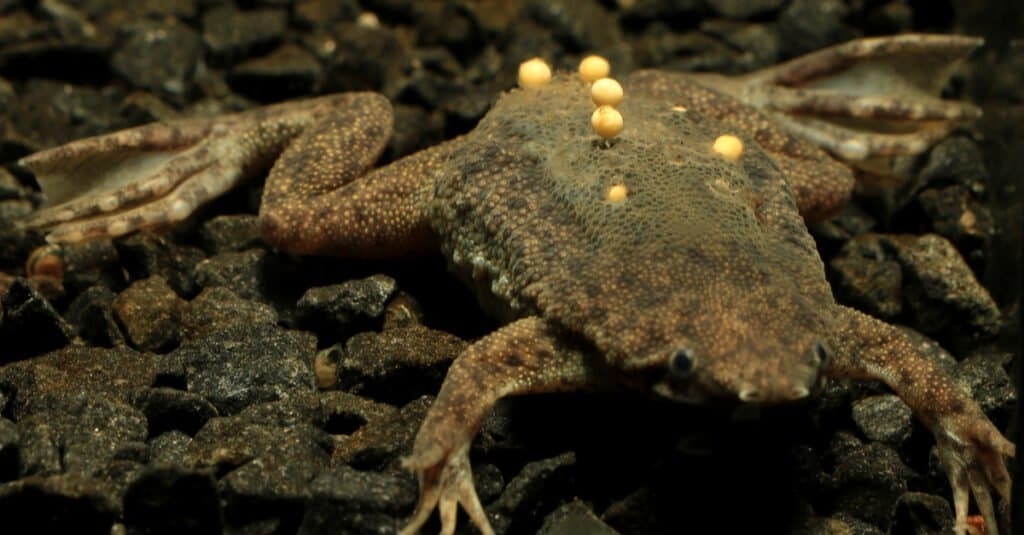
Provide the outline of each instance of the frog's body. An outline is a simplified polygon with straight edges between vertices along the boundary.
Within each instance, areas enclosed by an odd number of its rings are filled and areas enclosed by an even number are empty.
[[[882,118],[922,120],[932,128],[895,134],[855,134],[853,130],[780,113],[817,108],[830,115],[840,112],[833,84],[820,91],[783,88],[833,75],[821,62],[889,65],[901,56],[958,56],[977,42],[950,37],[908,36],[859,41],[748,77],[746,81],[646,71],[625,80],[624,130],[611,141],[600,140],[590,129],[592,106],[585,82],[561,75],[545,86],[504,94],[474,132],[365,174],[391,135],[388,101],[372,94],[349,94],[272,107],[222,119],[149,126],[40,153],[24,161],[45,185],[55,182],[58,205],[39,214],[32,223],[52,228],[53,241],[73,241],[177,221],[259,161],[276,158],[265,191],[260,223],[266,241],[293,252],[350,256],[385,256],[440,245],[456,270],[511,322],[473,345],[454,363],[405,463],[421,478],[421,502],[407,531],[414,531],[438,506],[445,530],[453,530],[458,502],[485,533],[491,531],[472,484],[466,452],[479,424],[497,399],[506,395],[627,384],[674,399],[701,402],[716,396],[768,404],[803,398],[826,376],[875,378],[890,384],[937,436],[940,455],[953,483],[959,531],[966,529],[967,495],[973,493],[993,532],[995,527],[989,485],[1007,499],[1010,482],[1002,461],[1014,450],[970,399],[897,329],[835,303],[804,219],[818,219],[836,211],[853,186],[851,172],[804,138],[851,158],[919,151],[954,123],[977,115],[971,106],[917,98],[936,76],[896,87],[905,93],[875,98],[854,87],[846,97],[850,116],[863,120],[870,103]],[[738,135],[746,146],[738,160],[726,159],[710,148],[722,134]],[[71,195],[70,170],[83,170],[90,183]],[[148,155],[126,165],[129,150]],[[764,98],[774,82],[777,99]],[[784,102],[780,112],[766,101]]]

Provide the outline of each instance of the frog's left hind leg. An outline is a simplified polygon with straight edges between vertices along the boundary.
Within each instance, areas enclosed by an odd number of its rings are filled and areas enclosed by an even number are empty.
[[[347,152],[342,161],[361,173],[375,161],[391,134],[391,109],[385,97],[371,93],[349,93],[290,102],[217,117],[188,119],[152,124],[78,141],[30,155],[19,163],[35,173],[48,205],[22,222],[26,226],[45,229],[51,242],[75,242],[101,237],[113,237],[141,229],[167,227],[186,218],[204,203],[224,193],[248,177],[268,168],[291,143],[317,125],[330,122],[341,127],[336,139],[343,144],[330,150]]]
[[[782,64],[733,79],[722,78],[712,85],[763,111],[791,132],[849,161],[921,153],[957,126],[980,116],[980,108],[965,102],[943,100],[938,96],[954,70],[967,54],[982,44],[981,38],[950,35],[905,34],[896,36],[855,40],[805,55]]]

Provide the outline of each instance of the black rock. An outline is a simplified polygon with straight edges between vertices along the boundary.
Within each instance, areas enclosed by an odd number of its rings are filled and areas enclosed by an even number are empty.
[[[169,350],[178,344],[182,316],[187,303],[178,296],[161,276],[153,276],[134,282],[117,296],[112,305],[114,314],[131,345],[141,350],[158,352]]]
[[[127,343],[114,317],[112,306],[116,296],[108,287],[100,285],[94,285],[82,292],[71,302],[66,313],[67,320],[75,326],[78,334],[82,339],[93,345],[106,347],[117,346],[122,346]]]
[[[835,282],[834,287],[838,298],[884,319],[905,322],[926,334],[941,335],[945,338],[959,335],[990,336],[999,331],[1000,312],[989,293],[980,284],[953,245],[939,235],[884,235],[869,233],[856,237],[847,243],[830,263]]]
[[[450,334],[418,325],[392,329],[381,332],[364,332],[351,337],[337,360],[337,385],[341,389],[395,404],[403,404],[417,397],[436,393],[450,364],[466,347],[467,343]]]
[[[422,397],[407,404],[395,413],[371,420],[356,432],[346,437],[337,437],[337,447],[334,453],[334,459],[359,469],[378,469],[388,466],[397,466],[399,457],[407,454],[411,451],[415,435],[425,416],[433,399],[428,397]]]
[[[223,215],[215,217],[202,224],[200,231],[200,238],[204,249],[211,254],[218,254],[224,252],[235,252],[242,251],[259,246],[262,242],[260,235],[257,216],[249,214],[240,214],[238,215]]]
[[[916,475],[902,463],[897,452],[890,447],[878,442],[873,442],[852,451],[838,459],[834,474],[836,489],[834,501],[836,512],[841,511],[884,529],[889,525],[892,514],[892,505],[908,488],[908,478]]]
[[[94,475],[107,467],[113,460],[136,457],[130,450],[145,449],[143,443],[147,437],[146,420],[142,413],[126,404],[101,398],[88,399],[81,395],[64,397],[53,395],[47,404],[39,403],[33,413],[16,421],[23,438],[22,451],[23,460],[22,475],[33,475],[36,469],[47,476],[53,468],[50,462],[41,462],[34,466],[23,463],[27,459],[48,459],[52,457],[51,447],[55,446],[59,454],[59,470]],[[44,451],[38,454],[32,450],[31,445],[41,445]]]
[[[285,44],[265,56],[249,59],[235,66],[228,75],[228,83],[239,93],[262,102],[273,102],[307,95],[311,93],[323,77],[323,68],[314,56],[303,48],[293,44]]]
[[[551,458],[529,463],[514,477],[510,481],[497,501],[487,508],[489,512],[498,514],[512,520],[512,529],[535,529],[543,517],[556,505],[563,495],[571,493],[576,466],[576,456],[572,451]]]
[[[209,474],[172,467],[157,467],[141,470],[128,487],[123,500],[123,520],[128,534],[150,535],[187,533],[215,535],[221,533],[222,526],[220,501],[214,479]]]
[[[192,438],[188,435],[180,431],[172,430],[153,437],[148,442],[150,466],[186,466],[186,452]]]
[[[226,520],[230,525],[240,526],[259,520],[274,518],[283,526],[298,525],[306,501],[310,498],[312,480],[329,465],[332,442],[326,433],[310,425],[281,426],[250,422],[240,417],[212,418],[195,436],[187,452],[187,462],[198,468],[210,468],[222,475],[217,485],[224,503]]]
[[[395,517],[403,517],[410,512],[417,496],[416,485],[411,475],[404,473],[399,474],[363,472],[342,464],[338,464],[319,474],[313,482],[312,496],[298,532],[304,535],[343,533],[362,534],[391,533],[399,524]]]
[[[202,251],[197,248],[177,244],[170,241],[165,237],[148,232],[141,232],[115,242],[122,265],[134,281],[157,275],[162,276],[176,293],[187,298],[197,292],[193,271],[197,263],[204,258]]]
[[[18,466],[19,462],[20,436],[16,424],[10,420],[0,418],[0,482],[5,482],[17,479],[19,471]]]
[[[785,3],[784,0],[758,0],[754,1],[736,0],[708,0],[708,5],[719,14],[730,19],[744,19],[749,18],[778,10]]]
[[[188,26],[175,22],[173,18],[165,18],[158,21],[146,20],[132,24],[121,30],[126,35],[120,42],[110,61],[114,71],[137,87],[157,92],[178,102],[183,102],[194,83],[192,77],[203,52],[202,39],[197,31]]]
[[[792,57],[816,50],[857,37],[857,32],[844,22],[852,9],[840,0],[793,0],[781,13],[778,20],[782,44],[783,56]]]
[[[538,535],[580,535],[584,534],[601,535],[616,535],[620,533],[606,524],[595,514],[591,508],[579,500],[575,499],[548,514],[539,530],[537,531]]]
[[[263,271],[262,266],[268,253],[262,249],[250,249],[245,251],[222,253],[211,257],[197,264],[195,271],[195,278],[200,287],[206,288],[222,286],[227,288],[240,297],[247,299],[257,300],[263,296]]]
[[[0,485],[0,516],[3,520],[4,531],[11,533],[71,533],[87,535],[109,535],[120,508],[118,498],[108,486],[99,481],[77,474],[66,474],[48,477],[33,476]]]
[[[278,316],[274,309],[268,305],[255,301],[242,299],[226,287],[214,286],[203,290],[198,296],[189,303],[182,320],[182,339],[189,340],[239,325],[256,325],[271,326],[277,324]]]
[[[274,326],[252,325],[237,325],[187,342],[168,356],[183,363],[188,391],[206,397],[224,415],[237,413],[253,403],[283,399],[295,393],[312,391],[316,386],[311,366],[316,347],[316,339],[308,333],[287,330]]]
[[[895,513],[890,535],[939,535],[953,532],[954,524],[954,517],[949,503],[946,499],[933,495],[916,492],[908,492],[900,496],[895,508]]]
[[[379,320],[382,316],[387,303],[397,290],[397,284],[393,278],[378,274],[363,279],[353,280],[328,286],[312,288],[306,291],[296,305],[298,316],[303,323],[329,336],[339,337],[363,327],[373,325],[372,320]]]
[[[209,419],[218,415],[216,408],[204,398],[196,394],[171,388],[147,388],[139,391],[133,395],[131,400],[134,407],[143,412],[147,419],[149,436],[156,436],[172,430],[180,431],[189,435],[194,435]]]
[[[220,5],[207,11],[202,17],[203,40],[214,62],[220,65],[230,64],[244,58],[262,54],[272,49],[282,41],[287,24],[287,14],[284,10],[270,9],[259,9],[248,11],[240,11],[229,5]]]
[[[853,419],[862,433],[870,440],[881,441],[896,446],[903,442],[910,434],[912,430],[912,413],[910,408],[897,396],[890,394],[866,397],[853,403],[852,412]]]
[[[3,319],[0,325],[0,363],[9,362],[62,347],[68,344],[74,336],[74,329],[60,316],[47,299],[43,296],[25,280],[20,278],[14,280],[0,298],[0,305],[3,311]]]

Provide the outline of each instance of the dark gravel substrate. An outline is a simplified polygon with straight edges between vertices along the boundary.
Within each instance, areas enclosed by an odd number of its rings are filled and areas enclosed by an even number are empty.
[[[1016,313],[1020,210],[1019,160],[1024,151],[1024,55],[1013,56],[1003,37],[1022,17],[1011,8],[987,13],[968,2],[794,0],[446,1],[336,0],[0,1],[0,191],[0,533],[392,533],[412,510],[417,494],[414,478],[399,467],[449,363],[472,340],[497,326],[482,316],[470,293],[446,274],[441,257],[382,263],[291,257],[270,249],[259,238],[254,221],[262,180],[231,192],[167,235],[147,233],[70,248],[65,255],[70,268],[62,287],[33,285],[24,280],[24,261],[43,239],[12,224],[41,201],[29,175],[13,164],[20,156],[79,138],[160,119],[228,112],[289,98],[348,90],[379,90],[396,105],[396,131],[384,158],[389,161],[472,129],[499,92],[513,86],[518,62],[536,55],[569,69],[587,52],[608,56],[618,76],[638,67],[741,73],[857,36],[923,31],[989,34],[991,44],[950,84],[950,94],[973,97],[988,110],[977,130],[958,132],[909,165],[913,179],[897,188],[865,188],[841,216],[813,230],[840,301],[934,337],[957,358],[932,350],[967,385],[999,428],[1007,428],[1017,398],[1010,378]],[[551,395],[505,401],[487,420],[472,452],[478,491],[499,533],[793,533],[920,534],[949,532],[952,521],[949,487],[930,452],[933,441],[900,400],[875,384],[839,382],[812,403],[751,414],[677,406],[634,395]]]

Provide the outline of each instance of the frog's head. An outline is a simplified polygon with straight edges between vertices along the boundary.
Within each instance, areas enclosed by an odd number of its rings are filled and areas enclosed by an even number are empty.
[[[672,400],[694,403],[706,403],[717,399],[769,405],[797,401],[807,397],[822,385],[831,350],[822,334],[826,331],[821,322],[805,316],[799,322],[787,311],[775,308],[751,308],[739,306],[729,311],[687,322],[648,351],[625,360],[622,367],[634,377],[640,377],[652,392]]]

